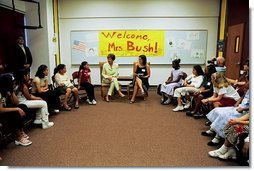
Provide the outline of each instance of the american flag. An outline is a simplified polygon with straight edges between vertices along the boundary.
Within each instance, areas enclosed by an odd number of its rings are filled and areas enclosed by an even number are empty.
[[[86,44],[84,42],[76,40],[74,40],[72,48],[77,50],[85,52]]]

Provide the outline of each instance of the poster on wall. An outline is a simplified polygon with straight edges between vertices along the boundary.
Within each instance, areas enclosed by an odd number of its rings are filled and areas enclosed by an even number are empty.
[[[153,57],[160,56],[164,56],[164,31],[100,31],[99,34],[99,56],[107,56],[108,53],[113,53],[117,56],[122,57],[128,57],[139,56],[141,53],[147,56]]]
[[[180,58],[182,64],[205,64],[206,59],[207,30],[202,30],[198,31],[184,30],[103,30],[99,31],[71,31],[71,52],[72,64],[79,64],[83,61],[87,61],[91,64],[97,64],[102,61],[106,61],[106,56],[110,53],[114,53],[116,56],[116,62],[120,64],[131,64],[137,60],[138,56],[142,54],[148,56],[148,61],[154,64],[171,64],[172,60]]]

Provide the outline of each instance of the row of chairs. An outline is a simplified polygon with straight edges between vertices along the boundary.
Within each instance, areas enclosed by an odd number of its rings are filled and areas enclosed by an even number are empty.
[[[106,96],[109,86],[110,88],[110,84],[102,83],[102,71],[104,63],[107,63],[105,62],[99,62],[100,72],[101,90],[101,96],[104,101]],[[132,89],[133,85],[132,84],[132,80],[131,82],[125,85],[121,85],[120,83],[120,89],[125,88],[125,90],[127,94],[128,99],[132,98],[131,97],[131,94],[133,90]],[[79,76],[78,78],[79,73],[80,72],[76,71],[72,73],[72,77],[71,81],[75,87],[78,87],[78,82]],[[87,98],[87,94],[85,90],[81,87],[79,91],[79,96],[81,101],[82,101]],[[53,84],[50,85],[51,89],[55,89],[56,88],[54,76],[51,77]],[[72,94],[68,100],[69,103],[74,96]],[[137,62],[134,62],[133,65],[133,71],[134,69],[134,68]],[[64,97],[65,96],[61,96],[60,99],[62,100]],[[148,65],[150,65],[150,62],[148,62]]]

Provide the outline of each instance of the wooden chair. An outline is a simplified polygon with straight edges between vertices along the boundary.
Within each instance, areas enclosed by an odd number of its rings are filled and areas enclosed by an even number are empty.
[[[101,87],[101,96],[104,101],[108,91],[108,89],[110,86],[110,84],[104,83],[102,81],[103,77],[102,76],[102,72],[104,63],[107,63],[105,62],[99,62],[100,69],[100,73]],[[121,85],[119,84],[120,89],[121,89]]]
[[[52,82],[53,83],[49,85],[49,87],[51,90],[55,90],[57,88],[56,85],[55,76],[54,74],[51,78]],[[65,96],[65,92],[64,94],[60,94],[59,96],[61,103],[61,108],[63,108],[63,103]],[[72,99],[73,97],[74,99],[74,95],[72,94],[71,94],[68,99],[67,102],[69,105]]]
[[[100,70],[100,74],[101,88],[101,96],[103,99],[104,101],[106,96],[109,86],[110,88],[110,84],[102,83],[102,78],[103,80],[102,73],[104,63],[107,63],[105,62],[99,62]]]
[[[79,91],[78,89],[79,101],[81,102],[85,101],[87,98],[87,94],[84,88],[82,87],[80,87]],[[78,88],[79,74],[79,73],[80,72],[76,71],[72,73],[72,82],[75,87]]]

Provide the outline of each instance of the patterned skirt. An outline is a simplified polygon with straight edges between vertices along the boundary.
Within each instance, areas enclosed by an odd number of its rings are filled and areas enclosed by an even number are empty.
[[[225,137],[231,144],[235,145],[239,143],[239,135],[243,134],[244,133],[249,133],[249,125],[238,124],[232,125],[227,124],[224,129]]]
[[[215,108],[206,115],[207,117],[212,123],[210,126],[220,137],[225,138],[224,128],[228,123],[229,120],[234,118],[238,118],[242,116],[244,114],[237,112],[237,111],[235,107],[219,107]]]

